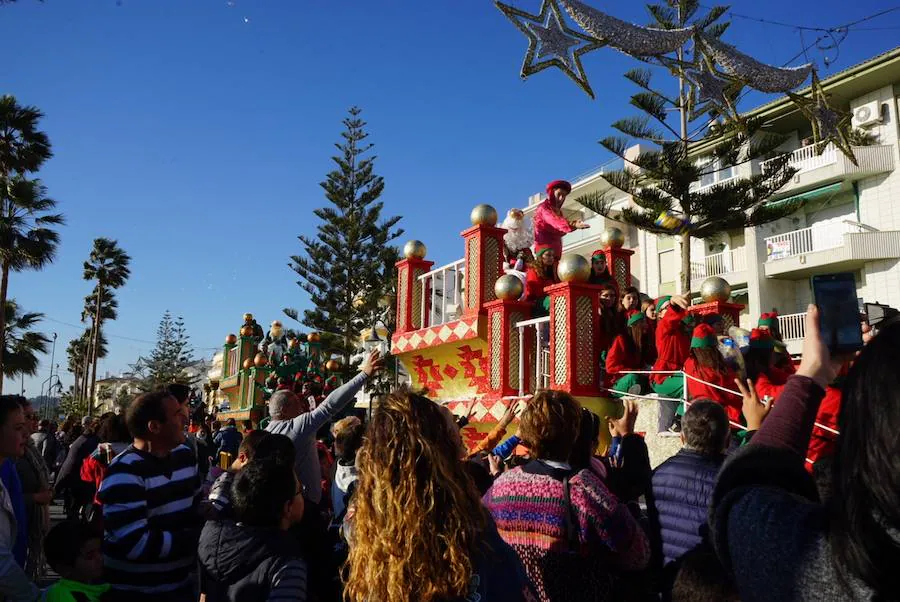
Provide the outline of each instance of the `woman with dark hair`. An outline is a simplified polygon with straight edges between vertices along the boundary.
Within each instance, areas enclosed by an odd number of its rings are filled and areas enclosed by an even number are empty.
[[[705,323],[701,323],[693,329],[690,347],[690,355],[685,363],[684,370],[686,376],[688,400],[708,399],[718,403],[725,409],[729,422],[740,423],[742,403],[740,396],[721,390],[725,389],[733,389],[736,374],[727,363],[718,349],[718,342],[713,327]]]
[[[618,294],[617,287],[611,283],[601,284],[599,293],[600,335],[600,343],[602,352],[608,350],[617,336],[624,332],[626,321],[618,301]]]
[[[571,395],[557,391],[540,391],[528,403],[520,419],[519,435],[530,450],[533,460],[523,466],[508,471],[499,476],[484,497],[484,503],[496,520],[502,536],[518,553],[541,600],[547,602],[574,600],[610,601],[620,571],[643,569],[649,560],[649,547],[647,538],[628,509],[590,469],[577,470],[569,463],[582,419],[582,408]]]
[[[774,349],[775,343],[768,330],[756,328],[752,330],[748,350],[744,358],[747,376],[749,380],[753,381],[755,389],[762,399],[769,398],[770,402],[777,400],[787,381],[788,374],[774,368]]]
[[[817,408],[828,383],[834,380],[840,364],[832,358],[819,330],[817,307],[808,307],[802,360],[796,375],[789,378],[779,400],[750,443],[734,454],[724,467],[716,487],[710,517],[711,536],[720,560],[733,573],[742,600],[896,600],[900,591],[900,534],[900,472],[896,450],[900,425],[900,371],[896,367],[900,352],[900,324],[890,325],[879,332],[861,352],[844,380],[837,446],[832,467],[832,494],[827,504],[821,504],[813,480],[803,466]],[[740,383],[747,403],[759,403],[756,392]]]
[[[609,269],[605,252],[601,249],[596,249],[591,256],[591,272],[588,283],[594,285],[604,285],[609,284],[613,286],[618,295],[618,286]]]
[[[644,370],[648,364],[644,355],[644,346],[646,342],[646,319],[643,313],[635,311],[630,314],[627,319],[625,332],[617,335],[607,353],[606,360],[606,388],[619,392],[612,395],[619,397],[624,393],[642,395],[649,393],[649,382],[646,375],[632,373],[622,374],[623,371],[636,370]]]
[[[431,602],[474,600],[525,601],[527,581],[518,558],[500,537],[460,459],[464,453],[458,429],[450,412],[427,398],[401,389],[389,395],[377,405],[357,456],[358,484],[345,524],[348,528],[349,555],[345,575],[344,599],[350,602],[384,601]]]
[[[525,291],[523,301],[531,302],[534,306],[534,316],[538,317],[549,314],[549,300],[544,291],[545,287],[558,282],[555,270],[555,263],[558,258],[551,247],[543,247],[536,250],[535,255],[535,260],[527,266],[526,274]]]
[[[632,286],[629,286],[624,289],[621,302],[623,311],[628,314],[634,311],[640,311],[641,307],[641,298],[640,293],[636,287]]]

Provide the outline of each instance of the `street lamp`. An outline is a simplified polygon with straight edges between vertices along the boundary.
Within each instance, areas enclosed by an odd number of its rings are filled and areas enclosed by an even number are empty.
[[[377,319],[373,324],[370,334],[363,342],[363,346],[367,354],[375,350],[382,350],[382,346],[383,340],[378,336],[377,329]],[[374,398],[382,393],[381,386],[381,377],[379,373],[367,388],[369,392],[368,408],[367,411],[369,420],[371,420],[372,408]]]

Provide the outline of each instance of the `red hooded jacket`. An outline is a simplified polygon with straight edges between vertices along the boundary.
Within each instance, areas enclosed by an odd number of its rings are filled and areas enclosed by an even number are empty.
[[[690,334],[686,332],[682,325],[682,320],[685,316],[685,311],[678,306],[670,303],[664,315],[657,320],[655,337],[656,343],[657,359],[653,366],[654,371],[673,371],[682,370],[690,352]],[[660,384],[672,375],[666,374],[655,374],[650,376],[653,383]]]
[[[819,408],[815,422],[836,430],[838,429],[838,417],[840,412],[842,393],[838,387],[828,386]],[[819,427],[814,427],[807,454],[807,458],[815,462],[820,459],[834,454],[836,446],[837,435]],[[806,467],[811,473],[813,465],[807,462]]]
[[[622,376],[620,372],[626,370],[642,370],[640,354],[629,352],[626,339],[627,334],[619,334],[614,340],[607,353],[606,360],[606,375],[607,377],[606,386],[610,387]]]
[[[742,396],[735,395],[707,385],[688,378],[687,381],[688,399],[692,401],[700,399],[710,399],[723,406],[730,422],[741,424]],[[735,390],[736,386],[734,380],[736,376],[735,372],[729,368],[725,374],[714,369],[699,365],[693,357],[689,357],[684,363],[684,370],[687,375],[730,390]]]

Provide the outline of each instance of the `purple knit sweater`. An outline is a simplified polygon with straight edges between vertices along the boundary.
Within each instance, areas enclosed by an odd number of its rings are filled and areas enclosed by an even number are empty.
[[[582,600],[599,601],[611,599],[613,583],[619,570],[637,570],[646,566],[650,555],[647,537],[629,511],[591,471],[583,470],[570,477],[569,483],[572,524],[578,539],[577,550],[571,550],[567,535],[563,480],[566,471],[555,469],[534,460],[525,466],[506,472],[498,478],[483,499],[497,524],[500,535],[520,556],[530,579],[542,601]]]

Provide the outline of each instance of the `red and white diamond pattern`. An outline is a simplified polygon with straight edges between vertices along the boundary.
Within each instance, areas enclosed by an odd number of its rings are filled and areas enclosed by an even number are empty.
[[[443,324],[426,328],[407,333],[392,335],[392,353],[397,354],[413,351],[451,342],[476,338],[478,334],[478,315]]]

